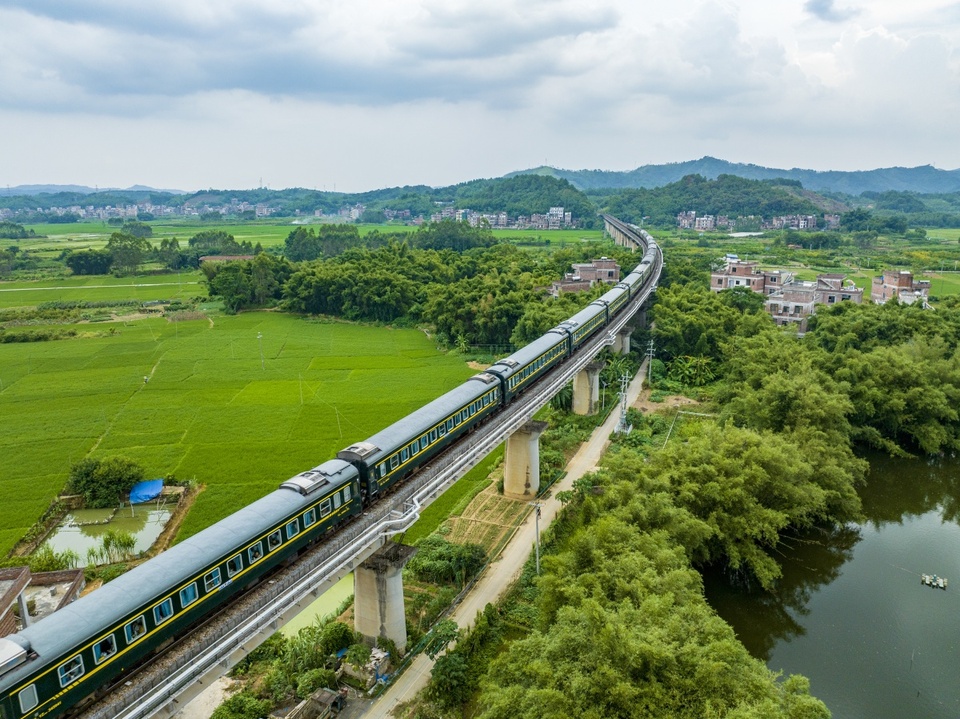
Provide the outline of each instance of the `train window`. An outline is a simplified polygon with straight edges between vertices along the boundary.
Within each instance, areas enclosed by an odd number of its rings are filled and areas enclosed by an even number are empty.
[[[320,507],[321,517],[325,517],[330,514],[331,510],[331,503],[329,499],[327,499],[320,503]]]
[[[287,538],[291,539],[299,533],[300,530],[298,520],[294,520],[286,525],[286,530]]]
[[[25,714],[37,706],[38,702],[38,697],[35,683],[31,685],[19,692],[18,696],[21,712]]]
[[[228,577],[232,577],[238,573],[243,569],[242,557],[238,554],[228,560],[226,565]]]
[[[382,462],[378,467],[378,478],[382,478],[386,473],[386,462]]]
[[[334,509],[339,508],[342,502],[341,498],[341,494],[338,492],[332,496],[333,504]]]
[[[268,551],[272,551],[281,546],[283,542],[281,530],[279,529],[268,535],[267,542]]]
[[[168,598],[155,607],[154,607],[153,612],[155,623],[158,626],[170,619],[173,615],[173,603],[171,598]]]
[[[438,427],[437,431],[438,437],[442,437],[446,434],[447,430],[446,424],[442,424]]]
[[[58,671],[60,686],[61,688],[65,687],[83,675],[84,671],[83,661],[82,657],[78,654],[59,667]]]
[[[258,561],[263,557],[263,548],[260,542],[258,542],[252,546],[248,550],[248,554],[249,564],[253,564]]]
[[[437,428],[435,428],[429,432],[429,441],[431,444],[436,441],[438,435],[438,431]]]
[[[452,430],[454,425],[454,421],[452,418],[447,420],[446,425],[445,424],[447,433],[448,432]]]
[[[116,638],[112,634],[105,637],[101,640],[93,645],[93,654],[95,663],[99,664],[115,654],[117,650]]]
[[[425,449],[428,445],[428,440],[427,436],[423,436],[420,440],[420,448],[421,450]]]
[[[409,449],[405,446],[401,451],[400,455],[400,459],[404,462],[408,461],[409,455]]]
[[[316,512],[315,508],[312,508],[304,514],[304,528],[308,527],[312,525],[316,522]]]
[[[127,644],[131,644],[141,637],[146,633],[146,624],[144,616],[140,616],[135,619],[126,625],[124,629]]]
[[[391,469],[395,469],[399,466],[400,460],[400,456],[396,454],[391,457],[389,461]]]
[[[349,485],[344,488],[343,492],[344,502],[348,502],[351,498],[352,495],[351,488]]]
[[[196,583],[193,583],[181,590],[179,596],[181,608],[185,608],[197,600],[199,595]]]

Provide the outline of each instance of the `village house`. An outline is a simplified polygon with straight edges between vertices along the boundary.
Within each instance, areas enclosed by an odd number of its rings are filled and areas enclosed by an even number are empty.
[[[929,280],[915,280],[911,272],[904,270],[886,270],[873,279],[871,290],[871,299],[874,303],[883,304],[889,300],[895,298],[903,304],[912,304],[919,301],[922,306],[926,306],[931,284]]]
[[[562,280],[553,282],[550,291],[551,296],[558,297],[562,293],[587,291],[598,282],[602,282],[610,284],[615,284],[620,281],[620,267],[615,261],[604,256],[589,263],[578,263],[572,265],[572,272],[568,272]]]
[[[816,305],[831,305],[844,300],[862,304],[863,290],[841,274],[820,274],[815,281],[797,281],[792,274],[777,270],[761,270],[757,262],[740,260],[736,255],[727,255],[724,259],[724,268],[711,273],[710,288],[715,292],[736,287],[745,287],[766,297],[765,308],[778,325],[798,324],[800,333],[806,330],[808,317],[814,314]]]

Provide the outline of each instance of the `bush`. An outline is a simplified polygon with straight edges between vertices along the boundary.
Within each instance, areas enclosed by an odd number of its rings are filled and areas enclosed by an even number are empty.
[[[269,701],[260,700],[245,691],[241,691],[222,703],[211,715],[211,719],[260,719],[268,714],[271,708]]]
[[[104,508],[116,506],[121,501],[121,496],[129,492],[136,483],[144,480],[144,468],[132,460],[124,457],[113,457],[102,460],[87,458],[73,465],[67,484],[67,492],[82,495],[87,508]]]
[[[332,670],[324,669],[313,669],[301,675],[297,684],[296,691],[298,698],[305,699],[315,691],[322,688],[329,688],[334,689],[336,686],[336,675]]]
[[[482,568],[486,560],[485,552],[481,546],[474,544],[455,544],[435,534],[421,540],[417,543],[418,551],[408,564],[409,570],[419,579],[439,583],[458,583],[461,587]]]

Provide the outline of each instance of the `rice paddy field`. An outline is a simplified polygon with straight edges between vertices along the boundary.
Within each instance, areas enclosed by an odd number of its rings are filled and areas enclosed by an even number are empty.
[[[8,552],[62,489],[72,463],[86,456],[126,455],[144,465],[150,478],[171,474],[207,485],[182,526],[180,538],[190,535],[273,489],[284,479],[333,457],[339,449],[367,437],[474,374],[458,356],[442,354],[421,331],[320,322],[270,311],[175,322],[160,317],[87,326],[94,331],[73,339],[0,345],[0,480],[5,501],[0,506],[0,553]]]

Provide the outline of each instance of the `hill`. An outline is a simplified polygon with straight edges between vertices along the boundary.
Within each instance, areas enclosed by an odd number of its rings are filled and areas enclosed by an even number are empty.
[[[951,193],[960,191],[960,170],[941,170],[929,165],[911,168],[897,167],[860,171],[818,171],[798,168],[786,169],[771,168],[750,164],[734,163],[707,156],[697,160],[659,165],[645,165],[630,171],[571,170],[543,167],[511,173],[507,177],[526,174],[545,175],[567,180],[577,188],[587,191],[608,188],[651,188],[662,187],[690,175],[699,175],[712,180],[722,175],[730,175],[753,180],[771,180],[781,178],[798,181],[808,190],[838,192],[856,196],[866,192],[904,191],[922,193]]]

